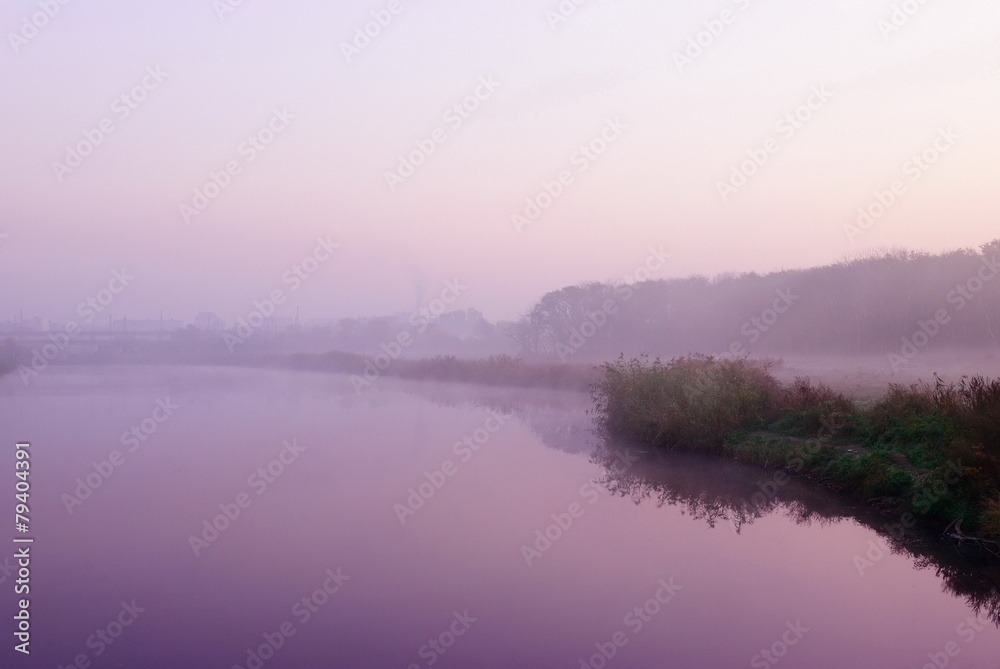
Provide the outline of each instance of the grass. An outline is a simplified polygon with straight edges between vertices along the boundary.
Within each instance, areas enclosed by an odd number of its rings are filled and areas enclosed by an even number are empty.
[[[644,358],[607,363],[602,367],[603,375],[593,391],[599,424],[612,433],[627,435],[651,445],[672,448],[682,444],[707,448],[720,445],[728,434],[736,430],[763,426],[777,408],[780,386],[764,368],[744,360],[721,360],[700,356],[689,356],[662,363],[658,358],[651,362]]]
[[[934,385],[890,386],[882,397],[864,405],[802,377],[783,385],[772,376],[767,365],[743,359],[719,359],[708,356],[692,355],[668,361],[620,358],[601,367],[602,376],[592,389],[598,424],[604,431],[665,449],[700,450],[722,454],[765,467],[781,467],[888,510],[913,513],[921,522],[943,527],[960,518],[966,531],[1000,539],[1000,380],[971,377],[951,385],[936,377]]]

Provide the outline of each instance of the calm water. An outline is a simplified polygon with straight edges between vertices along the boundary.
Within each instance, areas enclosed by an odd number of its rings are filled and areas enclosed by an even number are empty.
[[[920,555],[881,550],[886,540],[829,496],[793,482],[769,489],[764,511],[734,521],[734,511],[773,475],[729,463],[690,457],[660,458],[601,445],[588,431],[587,398],[571,394],[496,390],[384,380],[359,397],[345,377],[250,370],[127,368],[50,368],[26,389],[15,375],[0,380],[1,478],[11,490],[15,440],[32,442],[32,638],[30,659],[12,652],[13,577],[0,569],[4,667],[71,667],[78,656],[93,667],[184,668],[251,666],[318,669],[329,667],[616,667],[625,668],[828,667],[1000,667],[1000,631],[975,620],[972,601],[985,587],[959,567],[937,562],[933,545]],[[13,522],[6,522],[0,559],[12,555]],[[96,472],[115,450],[122,452],[106,479]],[[12,495],[4,492],[0,516],[12,521]],[[86,494],[87,477],[101,486]]]

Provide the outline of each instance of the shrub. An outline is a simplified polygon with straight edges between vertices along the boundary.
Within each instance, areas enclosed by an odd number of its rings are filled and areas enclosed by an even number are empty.
[[[914,466],[926,468],[937,467],[945,462],[956,434],[954,422],[941,407],[937,398],[937,392],[924,382],[908,386],[890,385],[885,395],[865,412],[864,428],[859,432],[863,443],[872,447],[891,449],[903,453]]]
[[[983,444],[986,454],[995,458],[1000,458],[1000,379],[988,380],[981,376],[976,376],[969,378],[963,378],[958,385],[945,385],[939,378],[934,395],[935,401],[940,410],[950,417],[959,431],[976,442]]]
[[[782,414],[772,427],[779,432],[801,436],[816,436],[825,427],[836,425],[838,436],[850,436],[854,431],[854,420],[844,420],[857,412],[857,408],[851,400],[823,384],[813,385],[809,379],[802,377],[796,377],[793,383],[782,390],[780,400]]]
[[[743,359],[723,360],[701,354],[674,359],[664,364],[658,358],[650,363],[646,357],[627,361],[622,358],[603,366],[603,377],[592,387],[599,425],[610,432],[626,435],[669,448],[680,446],[720,446],[729,432],[750,426],[761,425],[774,418],[780,402],[781,387],[765,367]]]
[[[688,447],[723,451],[743,461],[765,466],[786,466],[794,460],[795,470],[830,481],[846,492],[865,498],[893,498],[901,509],[910,506],[923,517],[944,523],[959,519],[988,536],[1000,536],[1000,498],[996,482],[1000,479],[1000,381],[973,377],[950,386],[937,379],[933,388],[926,383],[890,386],[884,397],[865,408],[826,387],[801,378],[784,387],[771,376],[767,366],[745,360],[724,360],[695,355],[668,361],[621,358],[602,367],[603,377],[592,387],[599,426],[608,431],[666,448]],[[859,437],[870,448],[859,454],[832,443],[802,452],[802,440],[758,432],[765,424],[784,435],[817,436],[821,428],[834,426],[837,438]]]

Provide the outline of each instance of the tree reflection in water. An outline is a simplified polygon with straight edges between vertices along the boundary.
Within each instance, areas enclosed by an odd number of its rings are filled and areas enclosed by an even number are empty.
[[[780,513],[798,524],[833,524],[849,518],[877,532],[892,553],[906,555],[918,569],[933,569],[948,592],[965,599],[973,612],[1000,625],[1000,566],[972,548],[959,546],[928,531],[917,529],[893,530],[899,519],[879,514],[875,509],[857,504],[819,486],[814,482],[785,476],[780,469],[767,470],[719,457],[693,453],[650,452],[641,446],[608,439],[597,446],[591,460],[604,470],[599,483],[612,494],[631,499],[637,504],[650,501],[660,507],[668,505],[680,508],[681,512],[712,527],[728,523],[736,532],[765,516]]]

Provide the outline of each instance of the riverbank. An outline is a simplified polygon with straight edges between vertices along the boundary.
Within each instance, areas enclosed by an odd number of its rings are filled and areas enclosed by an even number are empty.
[[[1000,381],[971,376],[953,384],[936,378],[936,384],[893,385],[878,399],[859,401],[801,377],[788,384],[778,381],[767,366],[746,360],[691,356],[665,361],[644,359],[620,360],[601,366],[602,376],[593,389],[598,425],[609,434],[621,436],[664,450],[694,450],[718,454],[816,481],[898,517],[907,526],[920,525],[942,531],[1000,557],[1000,443]]]
[[[541,388],[587,392],[600,378],[600,371],[592,365],[556,364],[528,362],[508,355],[497,355],[481,359],[467,360],[449,356],[415,359],[402,358],[392,359],[386,356],[372,357],[340,351],[332,351],[323,353],[230,356],[213,360],[213,364],[239,366],[334,372],[351,375],[365,388],[382,376],[403,379],[517,387]]]

